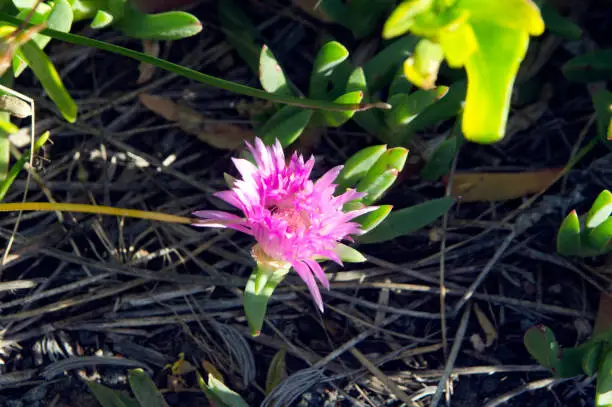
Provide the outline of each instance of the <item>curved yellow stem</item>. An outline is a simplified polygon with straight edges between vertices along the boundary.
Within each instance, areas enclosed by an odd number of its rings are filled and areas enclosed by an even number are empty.
[[[84,204],[62,203],[35,202],[0,203],[0,212],[27,211],[53,211],[70,212],[87,213],[125,217],[137,218],[164,222],[186,224],[195,224],[193,223],[203,224],[202,220],[156,212],[94,205]],[[220,223],[218,221],[210,223]]]

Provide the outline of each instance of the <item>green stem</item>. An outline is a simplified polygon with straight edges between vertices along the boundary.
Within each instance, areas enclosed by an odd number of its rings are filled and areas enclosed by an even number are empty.
[[[376,108],[391,109],[390,105],[383,103],[365,104],[340,104],[332,102],[272,94],[262,90],[217,78],[174,63],[123,47],[77,35],[62,32],[47,28],[41,31],[41,34],[72,44],[92,47],[131,58],[142,62],[151,64],[163,69],[196,81],[232,92],[270,101],[312,109],[322,109],[336,111],[361,111]],[[15,26],[22,25],[22,21],[5,13],[0,12],[0,21]],[[33,24],[27,24],[28,28]]]

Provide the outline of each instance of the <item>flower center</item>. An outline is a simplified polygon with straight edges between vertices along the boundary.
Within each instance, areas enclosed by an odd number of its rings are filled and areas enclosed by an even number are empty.
[[[283,202],[279,202],[268,207],[272,216],[278,219],[281,219],[287,222],[287,233],[293,233],[299,230],[305,230],[311,227],[310,217],[306,211],[297,209],[295,206],[290,203]]]

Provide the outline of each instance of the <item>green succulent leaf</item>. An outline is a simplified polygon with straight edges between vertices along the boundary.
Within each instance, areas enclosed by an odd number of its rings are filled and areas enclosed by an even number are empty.
[[[501,27],[488,23],[483,22],[471,24],[478,42],[478,49],[467,58],[465,65],[468,77],[468,85],[462,124],[466,140],[482,143],[490,143],[498,141],[504,136],[510,104],[510,99],[514,82],[519,66],[525,55],[529,41],[529,34],[522,30]]]
[[[386,144],[367,147],[357,152],[346,161],[343,168],[335,181],[342,189],[355,186],[357,182],[361,179],[387,150]]]
[[[421,171],[421,175],[425,180],[434,181],[447,174],[450,172],[453,160],[457,153],[459,148],[463,141],[463,137],[460,135],[458,136],[452,136],[447,138],[440,143],[429,158],[425,166]]]
[[[588,232],[588,245],[592,248],[598,253],[604,253],[609,246],[610,242],[612,238],[612,218],[607,218],[607,219]]]
[[[354,115],[355,111],[349,111],[340,111],[339,112],[333,111],[323,111],[322,113],[327,123],[331,127],[339,127],[348,121]],[[334,100],[335,103],[346,104],[358,104],[362,102],[363,96],[363,92],[359,90],[355,91],[349,92],[341,96]]]
[[[407,125],[402,130],[403,136],[399,143],[404,144],[416,133],[441,122],[456,116],[462,109],[463,103],[465,99],[467,82],[463,81],[453,83],[444,97],[440,98],[421,112]]]
[[[310,79],[309,95],[313,98],[326,98],[327,94],[327,84],[335,68],[348,58],[349,54],[348,50],[341,44],[335,41],[331,41],[323,45],[323,46],[319,51],[315,59]]]
[[[269,48],[265,44],[262,49],[259,61],[259,77],[262,87],[267,91],[271,93],[285,95],[293,95],[290,89],[286,78],[284,72]]]
[[[358,238],[359,242],[364,243],[378,243],[392,240],[398,237],[408,235],[432,223],[445,214],[451,208],[455,201],[452,197],[443,197],[445,198],[434,199],[418,205],[394,211],[379,225],[375,229],[364,235]]]
[[[76,120],[77,112],[77,105],[68,93],[64,86],[58,73],[48,56],[41,50],[35,42],[29,41],[21,46],[18,52],[21,58],[25,60],[36,76],[49,96],[55,103],[64,117],[68,122],[72,123]]]
[[[580,253],[581,245],[581,231],[579,217],[574,209],[565,219],[561,225],[557,235],[557,251],[562,254],[567,255],[574,255]]]
[[[265,144],[270,145],[278,139],[284,147],[291,145],[301,134],[310,122],[313,114],[312,110],[291,106],[283,106],[262,126],[255,131]]]
[[[0,129],[0,182],[5,183],[7,179],[9,171],[10,159],[10,147],[9,136],[10,132],[7,130],[12,130],[11,126],[15,126],[10,122],[10,117],[9,113],[5,112],[0,112],[0,121],[3,125]]]
[[[612,350],[608,350],[604,357],[598,370],[598,375],[596,387],[595,402],[595,407],[609,407],[612,403]]]
[[[591,207],[587,214],[586,219],[586,228],[595,228],[609,218],[612,213],[612,193],[607,190],[603,190],[598,196]]]
[[[202,25],[196,17],[188,13],[179,11],[174,11],[155,14],[146,14],[136,10],[133,6],[127,5],[125,8],[125,14],[123,18],[114,25],[125,34],[133,38],[157,40],[175,40],[194,36],[202,31]]]
[[[220,381],[211,374],[209,374],[208,379],[208,388],[211,393],[222,403],[219,407],[249,407],[245,400],[237,393],[228,388],[224,383]]]
[[[563,16],[557,11],[555,7],[547,2],[544,2],[540,9],[547,30],[554,34],[571,41],[579,40],[582,36],[582,29],[568,18]]]
[[[29,151],[25,151],[21,158],[10,168],[5,178],[4,179],[0,173],[0,202],[3,200],[10,187],[24,167],[26,162],[30,155]],[[36,154],[49,139],[50,133],[47,131],[40,136],[36,141],[34,147],[34,154]],[[3,141],[2,134],[0,131],[0,154],[2,154],[2,143]],[[2,171],[2,161],[0,158],[0,171]],[[9,147],[8,145],[6,147],[8,152]],[[6,137],[7,143],[8,143],[8,137]],[[9,157],[7,152],[7,161]],[[8,167],[8,160],[6,164]]]
[[[289,269],[274,269],[267,265],[258,265],[253,271],[249,279],[245,288],[243,302],[245,313],[250,327],[251,335],[256,336],[260,334],[265,316],[268,302],[278,284],[283,280]]]
[[[102,10],[98,10],[91,23],[91,27],[94,29],[99,29],[107,27],[113,23],[114,19],[113,15],[106,11]]]
[[[599,365],[602,354],[603,348],[603,342],[596,342],[585,351],[582,361],[582,366],[583,370],[586,375],[591,376],[595,374]]]
[[[357,218],[355,218],[355,222],[359,223],[364,234],[369,232],[374,229],[384,221],[391,212],[393,207],[392,205],[380,205],[377,209],[373,211],[363,215]]]
[[[597,133],[600,141],[608,148],[612,150],[612,92],[610,92],[603,86],[593,84],[589,86],[589,90],[595,110],[597,122]]]
[[[612,76],[612,49],[606,49],[587,53],[574,57],[563,65],[562,70],[566,78],[573,81],[585,83],[609,80]]]
[[[286,350],[281,348],[275,355],[270,363],[266,377],[266,394],[270,394],[273,389],[288,376],[286,364]]]
[[[448,91],[448,87],[442,86],[431,90],[418,90],[410,94],[399,94],[393,95],[388,102],[394,107],[391,110],[385,111],[386,121],[387,126],[391,129],[397,129],[408,125],[422,112],[428,107],[438,100],[444,97]]]
[[[415,48],[419,41],[419,38],[414,36],[406,36],[393,41],[380,52],[363,65],[364,72],[368,86],[370,94],[373,94],[389,83],[393,76],[401,66],[405,59],[414,53]]]
[[[240,56],[247,64],[251,69],[254,74],[258,75],[260,69],[259,65],[260,51],[262,47],[259,40],[259,34],[256,28],[247,15],[243,12],[243,7],[239,7],[234,0],[223,0],[218,3],[218,14],[222,30],[230,43]]]
[[[386,150],[375,163],[370,168],[366,174],[358,183],[356,189],[360,192],[368,194],[360,201],[367,205],[377,201],[390,187],[397,178],[398,174],[402,171],[408,155],[408,150],[401,147]]]
[[[133,393],[140,406],[155,407],[169,407],[163,396],[155,384],[142,369],[134,369],[129,371],[128,376],[129,383]]]
[[[432,0],[407,0],[400,4],[392,13],[384,24],[382,36],[387,39],[399,36],[406,33],[414,27],[415,23],[415,17],[432,8],[434,1]]]
[[[538,325],[527,330],[524,336],[524,344],[531,356],[535,359],[544,367],[548,369],[553,369],[557,364],[558,355],[560,354],[560,348],[553,332],[550,328],[542,325]]]
[[[122,394],[118,391],[114,390],[102,385],[95,382],[89,382],[88,380],[87,385],[88,387],[100,404],[104,407],[140,407],[138,402]]]
[[[335,252],[338,256],[343,262],[352,263],[362,263],[368,260],[357,250],[349,246],[340,243],[335,247]]]

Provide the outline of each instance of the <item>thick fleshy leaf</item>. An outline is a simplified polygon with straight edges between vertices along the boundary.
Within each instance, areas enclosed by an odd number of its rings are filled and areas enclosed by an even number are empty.
[[[129,383],[133,393],[140,406],[155,407],[169,407],[164,398],[164,397],[158,389],[156,385],[142,369],[134,369],[129,371],[128,376]]]
[[[612,49],[605,49],[579,55],[573,58],[563,65],[562,70],[566,78],[578,82],[593,82],[609,80],[612,76]]]
[[[551,33],[571,41],[579,40],[582,35],[582,29],[568,18],[561,15],[552,4],[547,1],[541,6],[541,14],[545,24],[546,29]]]
[[[589,85],[589,90],[595,110],[597,118],[597,134],[601,142],[608,148],[612,150],[612,93],[605,88],[605,85],[595,84]]]
[[[269,48],[265,44],[262,49],[259,61],[259,78],[262,86],[267,92],[278,94],[292,95],[293,94],[289,88],[287,80],[281,67]]]
[[[412,92],[414,87],[412,83],[406,77],[403,72],[403,68],[397,69],[397,71],[389,87],[389,97],[398,94],[408,94]]]
[[[612,237],[612,218],[607,218],[606,220],[599,224],[593,229],[588,233],[588,242],[589,246],[593,248],[596,252],[601,253],[605,252],[609,248]],[[588,252],[584,254],[588,255]]]
[[[380,223],[384,221],[391,212],[393,205],[380,205],[377,209],[354,219],[354,221],[360,223],[362,231],[364,232],[364,234],[376,228]]]
[[[309,123],[314,111],[293,106],[283,106],[262,126],[256,130],[256,133],[266,145],[271,145],[278,139],[284,148],[291,145],[301,134]]]
[[[393,106],[391,110],[385,111],[386,121],[387,126],[391,129],[397,129],[398,131],[409,124],[422,112],[436,101],[442,98],[446,95],[448,88],[444,86],[430,90],[418,90],[410,94],[399,94],[393,95],[388,102]]]
[[[327,123],[331,127],[339,127],[345,123],[354,115],[355,111],[323,111],[322,113]],[[362,102],[363,96],[363,91],[357,90],[345,94],[341,96],[334,100],[335,103],[346,104],[358,104]]]
[[[426,108],[419,114],[407,125],[403,128],[400,143],[405,144],[416,132],[421,131],[427,128],[435,125],[445,120],[456,116],[461,110],[465,97],[467,84],[464,80],[453,84],[445,95]]]
[[[587,214],[586,219],[586,228],[595,228],[609,218],[612,213],[612,193],[607,190],[603,190],[598,196],[591,207]]]
[[[179,11],[174,11],[155,14],[146,14],[142,13],[128,4],[125,9],[125,16],[114,25],[125,34],[133,38],[157,40],[175,40],[194,36],[202,31],[202,25],[196,17],[188,13]]]
[[[529,34],[521,30],[501,27],[486,22],[472,23],[479,47],[467,60],[465,66],[468,77],[468,85],[462,124],[464,136],[467,140],[482,143],[492,143],[498,141],[504,136],[514,81],[520,64],[525,55],[529,41]]]
[[[423,179],[431,181],[437,180],[450,172],[453,160],[464,137],[456,136],[451,136],[440,143],[427,161],[426,165],[421,171],[421,175]]]
[[[612,405],[612,350],[607,349],[598,371],[598,375],[596,387],[595,402],[595,407],[608,407]]]
[[[12,0],[13,5],[20,11],[24,11],[29,12],[36,6],[35,14],[42,14],[50,12],[51,8],[49,5],[44,2],[40,2],[36,0]],[[3,5],[6,1],[2,3]]]
[[[341,44],[335,41],[330,41],[324,45],[319,51],[315,59],[310,79],[309,94],[310,97],[318,99],[325,99],[327,95],[327,84],[335,68],[349,57],[349,51]]]
[[[414,26],[414,17],[433,7],[434,0],[406,0],[395,8],[395,9],[384,24],[382,36],[386,39],[392,38],[404,34]]]
[[[339,186],[341,188],[353,187],[362,177],[366,175],[369,170],[377,161],[387,149],[386,145],[378,145],[364,148],[353,155],[346,161],[342,170],[335,181]]]
[[[46,19],[46,23],[49,28],[62,32],[69,32],[72,26],[73,20],[73,14],[72,7],[67,0],[57,0],[50,11]],[[39,34],[35,34],[33,37],[33,41],[37,44],[42,51],[50,41],[50,37]],[[24,70],[27,66],[25,62],[21,60],[14,67],[14,73],[17,78]]]
[[[416,46],[414,55],[406,59],[403,66],[403,71],[406,78],[415,85],[423,89],[432,89],[435,85],[437,78],[439,69],[445,53],[441,45],[433,42],[427,39],[422,39]],[[453,45],[452,49],[455,49]]]
[[[553,369],[557,364],[556,360],[560,351],[559,345],[552,330],[546,326],[538,325],[527,330],[524,336],[524,344],[531,356],[535,359],[544,367],[548,369]]]
[[[259,65],[260,51],[262,46],[259,42],[259,34],[257,29],[246,14],[244,13],[243,8],[237,5],[235,0],[224,0],[217,3],[218,11],[221,28],[230,43],[255,74],[259,74]]]
[[[583,363],[584,356],[588,349],[593,343],[588,342],[578,347],[561,349],[555,338],[554,334],[547,326],[539,325],[529,329],[525,334],[524,339],[524,345],[532,356],[544,367],[548,369],[557,377],[567,378],[576,376],[583,373]]]
[[[357,250],[349,246],[340,243],[335,247],[335,252],[342,261],[348,263],[362,263],[368,260]]]
[[[102,407],[140,407],[138,402],[122,394],[119,391],[111,389],[107,387],[92,381],[86,382],[88,387]]]
[[[384,49],[363,65],[364,73],[370,94],[373,94],[389,83],[395,73],[401,66],[404,60],[413,54],[416,46],[419,42],[419,38],[415,36],[405,36],[396,40],[384,48]],[[362,112],[364,113],[371,112],[370,111]]]
[[[26,162],[29,157],[29,151],[25,151],[21,158],[11,167],[5,179],[3,179],[0,173],[0,201],[3,200],[10,187],[24,167]],[[49,139],[50,133],[47,131],[40,136],[35,142],[34,149],[34,155],[36,155],[39,150]],[[3,139],[0,138],[0,156],[2,153],[2,145]],[[0,159],[0,169],[2,162]],[[1,130],[0,132],[0,137],[2,136]],[[8,143],[8,136],[7,138],[6,137]]]
[[[268,302],[278,284],[283,280],[289,269],[277,270],[271,269],[267,266],[258,265],[253,271],[250,276],[244,291],[243,303],[246,316],[250,327],[251,335],[256,336],[260,334],[267,308]]]
[[[94,29],[99,29],[104,28],[112,24],[114,20],[114,19],[113,15],[103,10],[98,10],[94,18],[91,23],[91,27]]]
[[[266,394],[270,394],[271,391],[282,381],[288,377],[287,369],[286,364],[286,353],[285,349],[281,349],[275,355],[270,363],[266,377]]]
[[[603,348],[603,343],[599,342],[594,344],[588,348],[583,357],[582,362],[582,369],[586,375],[591,376],[595,374],[599,365],[602,354]]]
[[[401,147],[386,150],[368,171],[364,177],[357,183],[357,191],[367,193],[367,196],[361,199],[364,204],[368,205],[379,199],[393,183],[403,168],[408,155],[408,150]]]
[[[357,191],[368,194],[360,201],[365,204],[369,205],[375,202],[382,197],[387,190],[391,187],[398,177],[398,171],[394,169],[389,169],[381,173],[374,179],[369,182],[360,182],[357,187]]]
[[[20,46],[19,54],[26,62],[32,70],[49,96],[55,103],[64,117],[68,122],[72,123],[76,120],[77,112],[77,106],[65,88],[57,71],[49,58],[32,40]]]
[[[249,407],[245,400],[237,393],[228,388],[224,383],[220,381],[211,374],[209,374],[208,379],[208,387],[209,391],[213,394],[223,403],[220,407]]]
[[[431,200],[421,204],[399,210],[394,211],[379,225],[375,229],[364,235],[359,237],[358,241],[362,243],[378,243],[388,241],[398,237],[408,235],[432,223],[445,214],[451,208],[455,201],[451,196],[442,198]]]
[[[574,209],[565,219],[560,226],[557,236],[557,251],[561,254],[568,255],[572,255],[580,253],[581,243],[580,222],[577,214]]]
[[[507,0],[501,1],[479,0],[460,0],[456,2],[456,7],[469,13],[470,20],[480,22],[487,22],[507,28],[525,31],[526,33],[537,36],[542,34],[545,28],[543,19],[537,6],[532,0]]]
[[[9,135],[10,133],[6,130],[10,129],[10,116],[7,112],[0,111],[0,122],[4,123],[8,123],[9,125],[5,125],[0,128],[0,182],[4,183],[8,176],[9,171],[10,155],[10,148]]]

